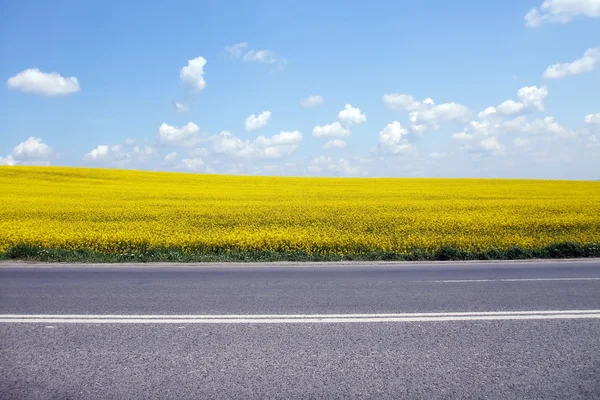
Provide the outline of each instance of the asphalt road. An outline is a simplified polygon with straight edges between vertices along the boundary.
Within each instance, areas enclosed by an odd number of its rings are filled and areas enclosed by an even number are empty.
[[[560,262],[333,265],[304,265],[134,266],[0,265],[0,398],[5,399],[236,398],[600,398],[600,260]]]

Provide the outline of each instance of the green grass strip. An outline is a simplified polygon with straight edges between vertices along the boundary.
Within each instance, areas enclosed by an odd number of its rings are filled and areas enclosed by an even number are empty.
[[[48,262],[92,263],[161,262],[185,263],[220,262],[269,262],[286,261],[309,262],[346,261],[440,261],[463,260],[504,260],[581,258],[600,257],[600,243],[586,243],[564,242],[533,249],[514,247],[506,249],[490,249],[479,251],[469,251],[449,246],[443,246],[434,251],[428,251],[416,249],[406,253],[373,251],[359,254],[314,254],[302,252],[234,251],[213,253],[199,252],[185,252],[176,248],[157,248],[144,251],[124,254],[109,254],[83,250],[66,250],[17,245],[0,254],[0,260],[14,260]]]

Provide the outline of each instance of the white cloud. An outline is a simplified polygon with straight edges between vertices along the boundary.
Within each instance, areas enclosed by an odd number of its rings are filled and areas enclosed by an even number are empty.
[[[194,138],[198,133],[200,129],[196,124],[192,122],[187,122],[189,123],[181,127],[177,127],[162,123],[159,129],[159,142],[167,144],[183,144],[187,140]]]
[[[417,101],[413,96],[404,94],[391,93],[393,94],[385,94],[383,97],[383,101],[385,105],[389,108],[393,110],[400,111],[415,111],[420,110],[426,105],[434,105],[433,100],[429,98],[422,102]]]
[[[182,169],[186,169],[190,171],[199,171],[204,164],[204,161],[200,158],[192,158],[190,159],[182,159],[179,164],[177,168]]]
[[[331,157],[321,155],[321,156],[318,157],[311,160],[310,163],[315,165],[326,164],[331,163],[332,161]]]
[[[280,158],[286,155],[293,153],[303,138],[302,134],[298,131],[283,131],[268,138],[264,136],[260,136],[252,141],[248,140],[244,141],[234,136],[230,132],[224,131],[210,138],[213,144],[213,150],[218,154],[223,154],[234,157],[263,159],[268,158]]]
[[[253,114],[249,115],[245,120],[245,130],[250,131],[257,130],[267,125],[271,118],[271,111],[265,111],[258,115]]]
[[[321,167],[320,167],[316,165],[311,165],[307,167],[307,171],[313,173],[317,173],[321,171]]]
[[[276,145],[286,145],[299,143],[302,139],[302,134],[298,131],[282,131],[278,134],[274,135],[269,138],[262,136],[257,137],[254,142],[255,143],[263,147],[266,147]]]
[[[496,114],[497,112],[496,108],[492,106],[491,106],[482,111],[477,115],[479,119],[485,119],[491,116]]]
[[[169,162],[175,160],[177,156],[177,152],[172,152],[165,155],[164,160],[165,161]]]
[[[1,157],[0,155],[0,165],[7,166],[13,166],[17,164],[17,162],[12,155],[8,155],[7,157]]]
[[[523,133],[531,135],[541,135],[561,137],[568,137],[573,136],[576,134],[555,121],[553,117],[545,117],[540,119],[536,119],[530,122],[524,117],[519,117],[498,125],[498,131],[502,133]]]
[[[321,105],[324,101],[324,97],[317,95],[312,95],[302,100],[301,101],[300,103],[302,107],[309,108]]]
[[[247,49],[248,45],[246,42],[241,42],[234,45],[227,46],[225,47],[225,51],[230,54],[231,57],[236,58],[240,58],[243,52]]]
[[[189,107],[186,105],[182,103],[176,102],[178,103],[175,103],[176,110],[181,113],[189,111]]]
[[[600,48],[588,48],[582,57],[570,63],[558,63],[550,66],[544,71],[543,77],[547,79],[557,79],[572,75],[576,75],[593,71],[600,63]]]
[[[336,163],[330,163],[327,167],[330,171],[347,175],[353,175],[358,173],[358,168],[351,166],[348,160],[342,159],[341,159]]]
[[[544,100],[548,95],[548,90],[546,86],[537,87],[535,86],[530,86],[526,87],[519,88],[517,95],[519,99],[524,105],[526,107],[532,107],[542,111],[544,110]]]
[[[340,123],[336,121],[332,124],[320,126],[315,126],[312,131],[312,135],[316,137],[320,137],[341,138],[346,137],[351,134],[350,130],[343,127]]]
[[[157,153],[153,147],[147,145],[141,146],[135,146],[129,151],[123,151],[123,145],[115,145],[111,146],[107,145],[98,145],[96,148],[85,154],[83,158],[86,161],[107,164],[113,164],[122,167],[132,163],[139,163],[147,161],[154,157]]]
[[[132,144],[136,143],[136,139],[134,138],[127,138],[124,143],[126,145],[134,145]]]
[[[278,61],[276,54],[272,51],[268,50],[250,50],[245,53],[243,57],[242,56],[243,61],[250,62],[256,62],[272,64]]]
[[[489,151],[500,151],[504,148],[503,147],[500,143],[496,137],[489,137],[484,139],[479,142],[479,147],[484,150]]]
[[[535,86],[527,86],[519,89],[517,93],[518,102],[511,99],[505,101],[496,107],[488,107],[477,115],[480,120],[486,121],[492,118],[500,118],[508,116],[516,115],[529,110],[536,109],[542,111],[544,110],[544,101],[548,94],[548,90],[546,86],[537,87]]]
[[[234,45],[226,46],[225,51],[234,59],[241,59],[245,62],[255,62],[268,64],[276,66],[273,69],[274,71],[282,69],[287,63],[285,59],[278,56],[274,51],[268,50],[258,50],[248,49],[248,43],[244,42],[241,42]]]
[[[474,135],[468,133],[463,131],[463,132],[456,133],[452,134],[452,138],[456,140],[469,140],[473,139]]]
[[[324,149],[335,149],[344,148],[347,146],[346,142],[340,139],[334,139],[325,143],[323,146]]]
[[[236,137],[230,132],[226,131],[222,131],[221,133],[210,138],[213,142],[213,147],[215,152],[218,153],[234,154],[238,152],[242,149],[247,146],[247,141],[245,142],[240,139]]]
[[[142,146],[135,146],[130,153],[127,154],[127,158],[133,159],[137,161],[140,161],[148,159],[154,156],[156,153],[155,149],[153,147],[146,145]]]
[[[180,78],[183,83],[187,85],[195,92],[200,92],[205,88],[206,84],[204,77],[203,78],[204,73],[203,69],[207,61],[201,56],[194,59],[189,60],[187,65],[182,68],[180,72]]]
[[[600,124],[600,113],[596,113],[594,114],[590,114],[585,116],[584,120],[586,124],[590,125],[595,124]]]
[[[471,117],[472,113],[470,109],[463,105],[453,102],[436,105],[434,101],[430,98],[420,101],[416,100],[413,96],[405,94],[392,93],[383,95],[383,101],[386,106],[392,110],[409,112],[410,127],[413,132],[421,134],[429,128],[438,129],[440,123],[446,121],[465,122]]]
[[[522,134],[530,136],[543,136],[551,138],[567,138],[576,136],[576,133],[566,128],[555,121],[553,117],[546,117],[529,121],[526,116],[519,116],[509,120],[497,122],[485,121],[483,122],[473,121],[461,132],[452,134],[452,139],[467,142],[481,141],[491,137],[508,134]],[[486,146],[492,144],[492,141],[488,141],[479,148],[489,150]],[[469,145],[465,148],[473,147]]]
[[[36,68],[27,69],[8,79],[6,84],[9,88],[18,90],[26,93],[39,94],[50,96],[55,96],[66,95],[81,91],[77,77],[71,77],[65,78],[55,72],[49,73],[45,73]]]
[[[43,142],[41,138],[29,137],[27,140],[19,144],[13,149],[12,154],[13,157],[18,160],[30,160],[43,161],[51,159],[55,156],[54,150],[49,146]]]
[[[547,133],[560,136],[567,134],[568,130],[564,127],[559,124],[560,123],[555,122],[553,117],[543,117],[545,118],[535,120],[527,127],[532,133],[541,134]]]
[[[444,153],[432,152],[429,156],[429,158],[434,159],[441,159],[445,157],[447,155]]]
[[[110,159],[110,150],[108,145],[99,145],[94,149],[87,153],[84,157],[85,160],[92,161],[105,161]]]
[[[398,121],[393,121],[392,123],[387,125],[383,130],[379,132],[379,145],[384,150],[393,154],[397,154],[404,151],[412,149],[412,145],[407,141],[405,137],[408,133],[408,130],[402,127]]]
[[[525,107],[523,103],[512,100],[507,100],[502,103],[496,108],[496,112],[505,115],[512,115],[520,113]],[[485,110],[482,112],[485,114]],[[487,109],[489,111],[489,107],[488,109]]]
[[[366,114],[362,113],[360,109],[353,106],[349,104],[346,104],[344,109],[339,112],[337,119],[341,122],[346,125],[357,124],[367,121],[367,118]]]
[[[205,157],[209,155],[210,154],[207,148],[198,148],[191,150],[189,153],[190,155],[195,156]]]
[[[464,121],[469,119],[472,113],[467,107],[456,103],[452,102],[438,105],[426,105],[429,107],[418,111],[412,111],[409,115],[409,120],[414,130],[423,130],[425,126],[430,126],[437,128],[440,122],[445,121]]]
[[[600,17],[600,0],[544,0],[539,8],[533,8],[525,15],[526,27],[537,27],[545,23],[553,22],[560,23],[566,23],[578,16],[596,17]]]

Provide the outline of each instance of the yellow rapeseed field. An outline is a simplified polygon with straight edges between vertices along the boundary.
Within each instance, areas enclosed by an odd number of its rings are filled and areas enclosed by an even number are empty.
[[[185,251],[248,250],[297,251],[324,254],[361,254],[371,251],[407,252],[415,249],[434,250],[445,244],[468,250],[501,249],[516,245],[526,248],[535,248],[558,242],[600,242],[600,182],[475,179],[370,179],[251,177],[49,167],[0,167],[0,251],[22,244],[64,249],[86,249],[109,253],[133,252],[153,248],[179,248]]]

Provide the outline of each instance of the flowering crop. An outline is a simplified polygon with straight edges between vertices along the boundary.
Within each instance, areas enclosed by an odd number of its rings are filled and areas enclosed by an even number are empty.
[[[82,249],[119,254],[157,248],[177,248],[187,252],[265,251],[283,252],[300,251],[312,254],[362,254],[374,251],[403,253],[417,249],[432,251],[446,245],[465,250],[506,249],[510,247],[537,248],[550,244],[568,241],[580,243],[600,242],[600,182],[479,179],[376,179],[251,177],[49,167],[2,167],[0,173],[0,252],[19,244],[70,250]]]

